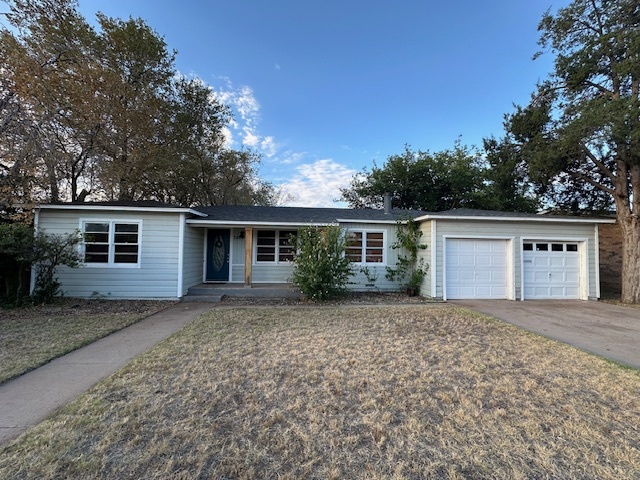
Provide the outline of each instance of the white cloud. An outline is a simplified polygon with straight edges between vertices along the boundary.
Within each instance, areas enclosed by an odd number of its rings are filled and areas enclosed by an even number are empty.
[[[254,95],[252,88],[248,86],[235,87],[229,78],[223,77],[224,86],[214,92],[215,97],[222,103],[230,107],[234,114],[234,118],[229,124],[229,132],[224,137],[231,140],[227,146],[235,148],[248,147],[261,153],[268,158],[277,154],[279,146],[274,137],[262,135],[258,127],[261,120],[260,111],[260,104]],[[235,144],[236,139],[240,144]]]
[[[341,207],[346,206],[343,202],[337,203],[333,200],[340,198],[340,188],[349,186],[351,178],[358,172],[331,159],[323,159],[312,163],[299,165],[296,169],[296,173],[292,179],[280,185],[284,193],[289,195],[294,199],[286,203],[291,206],[316,207]]]

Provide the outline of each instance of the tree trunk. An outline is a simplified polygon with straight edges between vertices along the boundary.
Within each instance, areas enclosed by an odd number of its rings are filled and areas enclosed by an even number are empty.
[[[622,233],[623,240],[622,265],[622,289],[621,302],[626,303],[635,304],[640,303],[640,222],[637,216],[628,212],[618,212],[618,220]]]

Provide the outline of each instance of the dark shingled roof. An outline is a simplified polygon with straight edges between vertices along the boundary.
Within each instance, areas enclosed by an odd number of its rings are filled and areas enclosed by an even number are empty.
[[[284,223],[313,224],[327,224],[334,223],[339,219],[375,221],[385,221],[419,217],[426,214],[426,212],[413,210],[393,210],[387,214],[382,210],[372,209],[311,208],[296,207],[251,206],[232,205],[222,205],[224,206],[194,207],[195,210],[208,215],[201,220]]]
[[[66,202],[52,203],[52,205],[71,206],[95,206],[118,207],[154,208],[171,208],[182,209],[187,208],[180,205],[173,204],[150,200],[142,200],[138,201],[106,201],[84,202]]]

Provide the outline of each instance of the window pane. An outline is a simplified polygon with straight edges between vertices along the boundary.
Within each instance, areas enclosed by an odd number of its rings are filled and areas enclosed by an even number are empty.
[[[138,257],[137,253],[135,254],[120,254],[116,253],[115,256],[115,263],[132,263],[134,264],[138,262]]]
[[[351,232],[347,237],[347,245],[351,247],[361,247],[362,245],[362,232]]]
[[[87,263],[108,263],[108,253],[104,254],[99,254],[87,252],[85,252],[84,262]]]
[[[116,224],[115,227],[115,231],[116,233],[123,232],[128,232],[137,233],[138,231],[138,224]]]
[[[121,243],[132,243],[137,244],[138,242],[138,235],[134,233],[135,234],[126,234],[124,233],[118,234],[116,232],[114,240],[116,244]]]
[[[85,236],[85,242],[90,243],[108,243],[109,239],[109,234],[107,233],[86,233]]]
[[[523,250],[526,251],[532,251],[533,249],[533,244],[531,243],[524,243],[523,246]]]
[[[559,252],[563,251],[563,244],[559,244],[553,243],[552,246],[552,251],[556,251]]]
[[[548,251],[548,244],[544,243],[537,243],[536,246],[536,250],[539,251]]]
[[[577,252],[578,250],[578,245],[576,244],[567,244],[566,246],[566,250],[572,252]]]
[[[93,232],[91,233],[100,232],[109,232],[109,223],[86,223],[85,226],[85,232]]]
[[[116,245],[115,248],[115,252],[116,254],[125,253],[136,254],[137,256],[138,250],[138,246],[136,245]]]

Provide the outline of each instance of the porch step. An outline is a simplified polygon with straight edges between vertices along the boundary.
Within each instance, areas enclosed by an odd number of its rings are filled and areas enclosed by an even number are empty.
[[[242,284],[238,285],[218,284],[201,284],[189,288],[188,293],[182,300],[186,302],[219,302],[226,298],[243,298],[248,299],[252,298],[271,299],[300,298],[304,297],[301,293],[290,285],[274,284],[255,285],[252,287],[246,287]]]
[[[187,303],[218,303],[222,301],[227,295],[193,295],[189,294],[184,296],[181,301]]]

